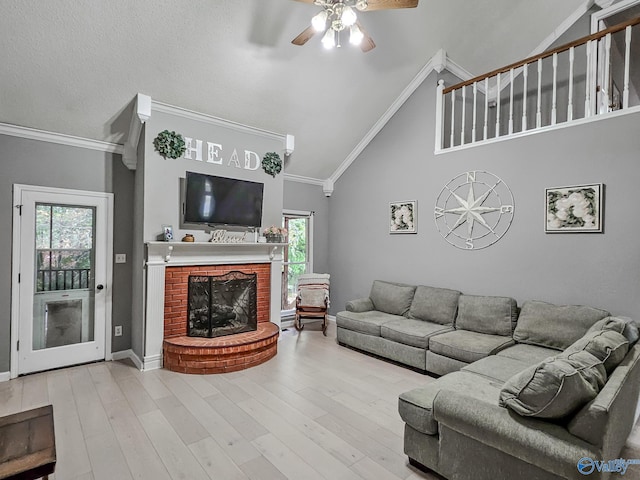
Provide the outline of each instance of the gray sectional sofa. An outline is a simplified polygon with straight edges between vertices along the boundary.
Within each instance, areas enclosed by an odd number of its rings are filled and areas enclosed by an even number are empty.
[[[375,281],[369,298],[348,302],[346,311],[336,314],[338,342],[441,376],[425,386],[400,394],[399,413],[405,424],[404,449],[412,463],[432,470],[449,479],[564,479],[591,478],[606,479],[619,474],[608,472],[598,462],[616,460],[606,465],[622,469],[624,464],[617,460],[633,425],[640,388],[640,352],[638,324],[629,319],[613,317],[606,311],[584,306],[559,306],[537,301],[526,301],[519,311],[514,300],[509,298],[468,296],[452,290]]]
[[[348,302],[345,311],[336,314],[338,343],[378,355],[420,370],[440,375],[459,370],[470,363],[495,353],[515,343],[511,335],[517,318],[517,305],[514,299],[506,297],[488,297],[464,295],[460,291],[426,286],[415,286],[376,280],[373,284],[369,297]]]

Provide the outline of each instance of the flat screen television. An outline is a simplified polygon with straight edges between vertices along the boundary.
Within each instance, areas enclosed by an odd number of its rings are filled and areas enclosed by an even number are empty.
[[[262,218],[263,190],[264,184],[260,183],[192,172],[186,172],[185,189],[184,223],[190,223],[214,225],[226,225],[252,227],[260,227]]]

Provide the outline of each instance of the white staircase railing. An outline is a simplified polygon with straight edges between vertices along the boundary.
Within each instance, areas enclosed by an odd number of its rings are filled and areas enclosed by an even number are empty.
[[[436,151],[440,151],[524,133],[640,105],[640,85],[634,85],[631,72],[640,69],[640,57],[631,55],[640,47],[640,17],[630,20],[562,46],[448,87],[440,80],[437,91],[436,116]],[[632,36],[635,42],[632,50]]]

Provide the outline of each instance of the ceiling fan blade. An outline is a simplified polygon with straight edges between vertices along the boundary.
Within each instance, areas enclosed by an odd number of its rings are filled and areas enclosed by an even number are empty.
[[[371,50],[376,47],[376,45],[371,37],[368,33],[364,28],[360,22],[357,22],[357,25],[363,35],[363,38],[360,44],[361,50],[365,53]]]
[[[316,33],[315,29],[311,26],[307,28],[296,37],[293,39],[291,43],[295,45],[301,46],[307,43]]]
[[[369,11],[391,9],[414,8],[418,6],[419,0],[367,0],[368,6],[364,11]],[[304,0],[297,0],[302,1]]]

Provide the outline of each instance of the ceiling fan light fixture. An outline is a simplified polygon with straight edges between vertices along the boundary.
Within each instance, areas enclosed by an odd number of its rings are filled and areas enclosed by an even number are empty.
[[[357,0],[355,6],[359,11],[363,11],[367,9],[368,8],[368,4],[367,0]]]
[[[336,46],[335,33],[332,29],[328,29],[324,35],[321,41],[325,49],[331,49],[335,47]]]
[[[364,35],[360,28],[356,25],[354,25],[350,27],[350,35],[349,40],[352,45],[356,45],[356,46],[360,45],[364,37]]]
[[[311,22],[313,29],[317,32],[323,32],[326,28],[328,14],[326,10],[323,10],[317,14],[312,18]]]
[[[343,25],[349,27],[355,24],[357,20],[357,16],[355,12],[352,7],[347,5],[343,8],[341,16],[341,21]]]

